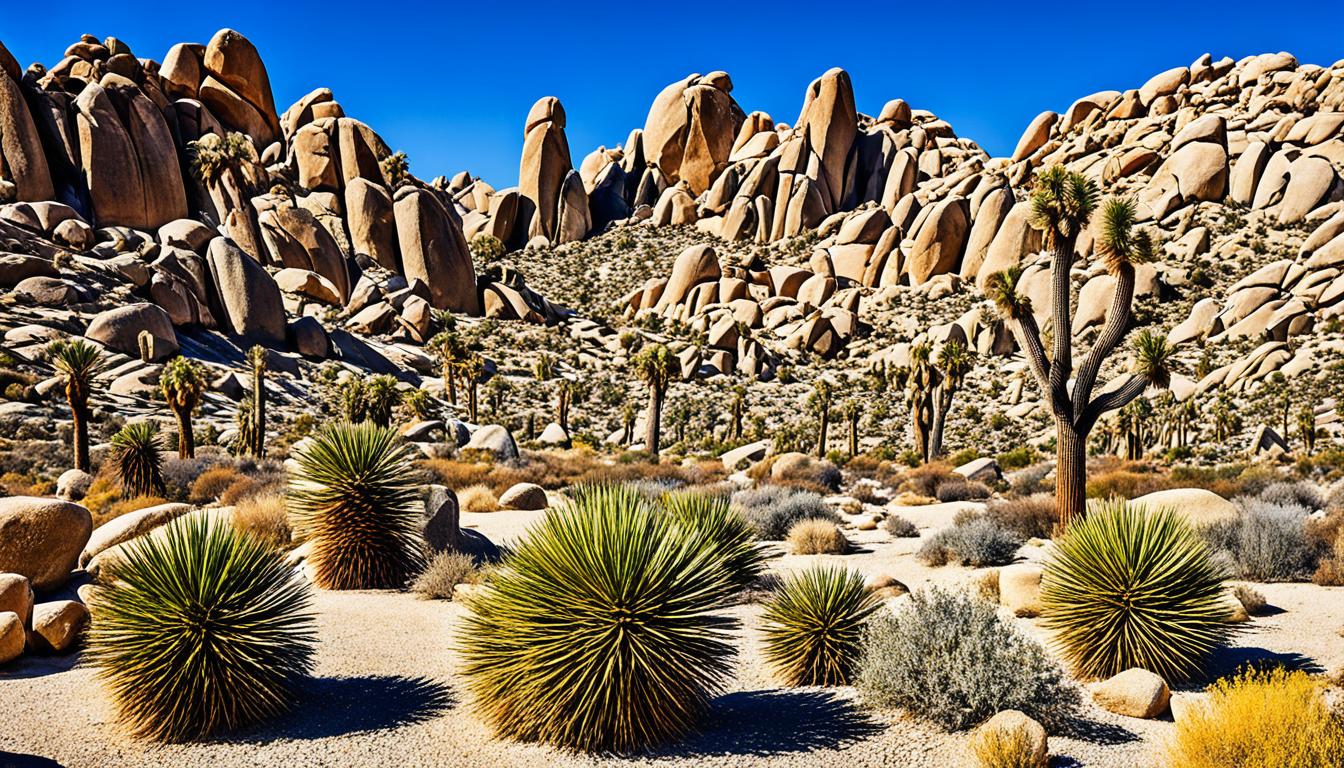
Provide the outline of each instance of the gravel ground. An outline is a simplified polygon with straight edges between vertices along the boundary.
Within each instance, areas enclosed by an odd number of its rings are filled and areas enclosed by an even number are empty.
[[[758,606],[737,606],[727,611],[742,620],[739,666],[728,691],[718,699],[703,731],[680,745],[643,757],[597,759],[493,739],[487,727],[473,716],[451,644],[462,609],[453,603],[421,601],[408,594],[387,592],[325,593],[316,596],[321,639],[315,675],[298,709],[280,722],[218,742],[157,747],[127,739],[113,726],[111,709],[89,669],[79,667],[75,658],[24,659],[0,672],[0,767],[226,766],[544,766],[551,768],[597,765],[815,766],[820,765],[938,767],[967,765],[964,734],[944,734],[931,725],[894,713],[873,713],[855,704],[853,690],[782,689],[775,686],[759,654]],[[1255,619],[1216,663],[1223,670],[1252,659],[1279,657],[1331,670],[1344,666],[1344,641],[1336,633],[1344,623],[1344,591],[1303,584],[1272,584],[1259,586],[1278,613]],[[1052,765],[1122,768],[1158,765],[1156,754],[1173,727],[1169,720],[1143,721],[1112,715],[1089,704],[1075,734],[1051,736]],[[880,531],[848,531],[860,551],[835,559],[869,574],[888,574],[910,585],[967,583],[972,571],[955,567],[928,569],[913,558],[919,539],[895,540]],[[464,514],[464,523],[501,542],[518,537],[537,513]],[[899,510],[925,533],[949,523],[960,505],[949,504]],[[781,555],[772,567],[787,572],[820,558]],[[1033,635],[1045,636],[1033,622],[1021,622]]]

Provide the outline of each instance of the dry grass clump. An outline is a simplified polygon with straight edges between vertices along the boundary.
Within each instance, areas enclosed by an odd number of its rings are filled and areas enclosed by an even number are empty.
[[[978,568],[988,566],[1005,565],[1013,561],[1024,540],[1015,532],[999,525],[996,521],[981,513],[963,514],[957,516],[952,526],[939,531],[926,541],[916,555],[919,560],[930,566],[936,567],[951,563]]]
[[[1086,485],[1086,497],[1103,499],[1116,498],[1131,499],[1174,486],[1166,476],[1151,472],[1137,470],[1147,468],[1133,463],[1128,463],[1119,468],[1090,475]]]
[[[795,555],[824,554],[847,554],[851,548],[851,544],[844,534],[835,523],[820,519],[807,519],[794,524],[788,532],[787,541],[789,550]]]
[[[984,483],[957,478],[942,481],[937,487],[935,495],[939,502],[945,503],[949,502],[983,500],[991,497],[991,491]]]
[[[1058,521],[1057,507],[1054,495],[1042,493],[1029,496],[1007,499],[997,499],[989,503],[986,509],[986,515],[1000,526],[1016,533],[1024,539],[1039,538],[1050,538]]]
[[[271,468],[251,467],[248,475],[248,469],[240,469],[240,477],[219,495],[219,503],[223,506],[235,506],[249,498],[281,493],[284,488],[286,478],[285,473]]]
[[[445,551],[436,554],[427,564],[425,568],[411,584],[411,590],[424,599],[452,600],[456,585],[475,583],[478,577],[478,572],[471,556],[463,553]]]
[[[1312,582],[1321,586],[1344,586],[1344,510],[1334,509],[1322,518],[1309,520],[1306,527],[1306,534],[1318,551],[1322,553],[1316,568],[1312,575]]]
[[[995,728],[978,731],[973,735],[971,742],[971,750],[975,758],[978,768],[1041,768],[1042,763],[1038,758],[1030,733],[1024,725],[1008,730]]]
[[[914,523],[899,515],[891,514],[886,519],[883,524],[886,531],[896,538],[913,538],[919,536],[918,528]]]
[[[1175,736],[1167,750],[1165,764],[1173,768],[1336,768],[1344,751],[1344,720],[1326,703],[1322,683],[1301,672],[1279,668],[1269,671],[1248,671],[1232,679],[1219,681],[1209,689],[1210,699],[1204,706],[1195,709],[1176,723]]]
[[[584,446],[564,450],[522,451],[517,461],[504,463],[494,461],[488,457],[460,455],[454,459],[432,459],[419,462],[419,467],[430,472],[434,482],[459,491],[472,485],[485,485],[497,495],[520,483],[532,483],[548,490],[557,490],[576,485],[612,485],[645,481],[664,482],[671,486],[696,485],[718,482],[727,476],[720,461],[701,462],[688,466],[670,463],[655,463],[635,454],[622,455],[614,461]]]
[[[190,487],[188,499],[193,505],[203,505],[216,501],[239,480],[243,479],[243,475],[235,468],[231,466],[222,466],[204,470],[193,482]]]
[[[489,478],[494,465],[486,462],[470,462],[457,459],[429,459],[419,462],[419,466],[432,474],[434,483],[453,489],[457,489],[485,483]]]
[[[462,512],[481,513],[495,512],[499,510],[499,503],[496,495],[489,486],[482,484],[476,484],[462,489],[457,492],[459,507]]]
[[[290,546],[293,536],[284,497],[279,494],[267,494],[243,499],[232,510],[231,521],[234,527],[260,540],[273,549],[282,550]]]
[[[1254,615],[1264,610],[1267,605],[1267,600],[1260,591],[1246,584],[1237,584],[1232,587],[1232,592],[1248,614]]]
[[[823,498],[815,493],[777,485],[767,484],[755,488],[739,491],[732,496],[732,503],[756,529],[758,537],[764,540],[780,540],[785,538],[796,522],[808,519],[821,519],[836,523],[840,521],[839,516],[825,504]]]

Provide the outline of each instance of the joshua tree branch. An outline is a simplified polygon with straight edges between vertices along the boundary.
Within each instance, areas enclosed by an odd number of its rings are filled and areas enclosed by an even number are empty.
[[[1054,392],[1067,393],[1067,384],[1072,372],[1072,344],[1070,279],[1075,238],[1069,237],[1057,241],[1052,258],[1052,294],[1054,333],[1054,354],[1050,362],[1050,385]]]
[[[1099,418],[1106,413],[1123,407],[1141,395],[1151,383],[1146,377],[1132,375],[1120,388],[1104,392],[1089,403],[1075,424],[1079,434],[1088,434]]]
[[[1072,403],[1075,415],[1082,415],[1091,396],[1102,363],[1111,354],[1122,339],[1129,324],[1135,284],[1135,271],[1133,266],[1125,263],[1117,270],[1115,291],[1111,307],[1102,330],[1092,348],[1080,365],[1073,389]]]

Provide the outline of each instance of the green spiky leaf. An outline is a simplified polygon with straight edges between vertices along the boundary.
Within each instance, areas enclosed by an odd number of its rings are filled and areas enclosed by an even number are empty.
[[[880,605],[865,589],[863,578],[856,572],[845,568],[817,566],[788,578],[766,605],[763,617],[766,658],[777,674],[788,685],[836,686],[849,684],[861,651],[864,628],[868,618]]]

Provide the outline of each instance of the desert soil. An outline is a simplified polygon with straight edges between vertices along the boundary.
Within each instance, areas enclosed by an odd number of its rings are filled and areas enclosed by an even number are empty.
[[[717,699],[702,732],[661,752],[632,758],[593,758],[495,739],[484,723],[475,717],[453,646],[463,609],[455,603],[423,601],[410,594],[390,592],[319,592],[316,597],[321,639],[314,676],[295,711],[281,721],[216,742],[154,747],[122,736],[92,670],[78,665],[78,658],[25,658],[0,673],[0,768],[156,766],[225,768],[229,766],[544,766],[551,768],[597,765],[818,766],[967,766],[965,734],[950,734],[897,712],[870,712],[858,703],[852,689],[781,689],[772,680],[759,652],[759,606],[743,605],[725,610],[741,620],[739,662],[729,689]],[[1330,671],[1344,666],[1344,591],[1305,584],[1266,584],[1259,587],[1277,611],[1254,619],[1215,662],[1216,672],[1256,659],[1278,658]],[[1052,766],[1136,767],[1158,765],[1158,753],[1174,727],[1169,718],[1147,722],[1110,714],[1089,703],[1075,733],[1051,736]],[[892,539],[885,531],[848,531],[860,551],[834,559],[868,574],[888,574],[911,586],[969,584],[974,572],[958,567],[927,568],[913,558],[920,539]],[[500,542],[517,538],[539,513],[464,514],[463,523]],[[959,505],[946,504],[896,510],[920,526],[922,537],[950,523]],[[782,555],[771,567],[784,572],[823,558]],[[1016,620],[1044,640],[1044,632],[1031,621]]]

